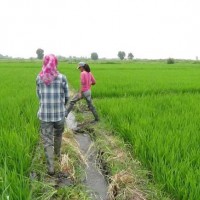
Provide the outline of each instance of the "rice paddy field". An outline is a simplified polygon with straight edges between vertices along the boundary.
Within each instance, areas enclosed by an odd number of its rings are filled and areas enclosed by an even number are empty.
[[[152,172],[151,180],[162,185],[164,191],[172,195],[175,199],[186,200],[199,200],[200,194],[200,144],[200,68],[200,64],[186,63],[177,63],[173,65],[168,65],[163,62],[136,62],[132,63],[102,64],[98,63],[90,64],[93,73],[98,83],[92,88],[94,103],[100,115],[102,121],[106,123],[131,146],[130,150],[133,155],[140,160],[143,166]],[[41,62],[0,62],[0,114],[1,112],[0,124],[0,199],[21,200],[32,199],[32,194],[29,175],[31,167],[31,163],[35,147],[39,138],[39,123],[36,115],[38,107],[38,103],[35,91],[35,79],[41,68]],[[76,64],[69,64],[63,62],[59,64],[59,70],[66,75],[71,86],[78,90],[79,86],[79,72],[76,68]]]
[[[97,80],[97,84],[93,89],[93,95],[96,106],[101,115],[101,119],[107,121],[114,130],[118,134],[127,142],[131,144],[132,148],[132,152],[142,163],[146,167],[152,172],[153,179],[157,182],[162,184],[165,190],[173,195],[175,199],[194,200],[198,200],[200,196],[200,136],[200,93],[200,65],[189,63],[178,63],[174,65],[168,65],[164,63],[135,63],[133,64],[119,64],[105,65],[96,64],[91,65],[94,74]],[[74,86],[78,88],[78,82],[73,77],[74,70],[66,69],[70,81]]]
[[[0,118],[0,199],[21,200],[30,199],[31,195],[29,175],[33,151],[39,137],[39,124],[36,116],[36,112],[38,105],[35,93],[35,87],[34,80],[38,69],[32,67],[34,64],[14,63],[4,63],[0,62],[0,108],[1,117]]]

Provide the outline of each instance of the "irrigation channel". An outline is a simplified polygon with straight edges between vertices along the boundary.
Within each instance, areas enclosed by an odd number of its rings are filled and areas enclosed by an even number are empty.
[[[68,116],[66,120],[66,124],[68,128],[75,132],[76,132],[75,137],[75,138],[79,145],[81,153],[87,158],[86,163],[87,161],[87,166],[85,169],[85,180],[83,181],[85,185],[88,189],[91,199],[96,200],[106,200],[107,198],[108,185],[105,179],[97,165],[97,151],[94,146],[89,134],[89,133],[86,132],[82,133],[77,133],[77,130],[79,130],[75,117],[71,111]]]

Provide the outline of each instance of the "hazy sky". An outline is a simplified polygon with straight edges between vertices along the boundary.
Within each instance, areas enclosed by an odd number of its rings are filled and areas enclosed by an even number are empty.
[[[36,57],[36,48],[42,48],[46,53],[53,53],[57,55],[70,56],[79,56],[90,57],[91,52],[97,52],[100,57],[107,57],[112,58],[117,57],[118,51],[122,50],[127,53],[132,52],[136,58],[165,58],[169,57],[180,58],[188,58],[195,59],[196,55],[200,57],[200,0],[1,0],[0,7],[1,30],[0,33],[0,54],[18,57]]]

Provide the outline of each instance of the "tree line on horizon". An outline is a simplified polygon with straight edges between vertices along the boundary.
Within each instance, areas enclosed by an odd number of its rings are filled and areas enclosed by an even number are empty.
[[[39,59],[43,59],[44,55],[44,50],[40,48],[39,47],[36,51],[37,57]],[[126,55],[127,54],[123,51],[119,51],[118,54],[117,54],[120,59],[120,60],[124,60]],[[98,60],[99,58],[98,53],[96,52],[92,52],[90,58],[93,60]],[[128,54],[128,59],[131,60],[135,57],[134,56],[131,52],[129,53]]]
[[[59,55],[57,55],[59,61],[60,60],[82,60],[89,59],[86,57],[81,57],[71,56],[67,57]],[[36,49],[37,59],[42,60],[44,56],[44,50],[40,48]],[[124,60],[126,56],[126,53],[123,51],[119,51],[117,55],[120,60]],[[5,55],[0,54],[0,59],[25,59],[20,57],[14,58],[11,56],[7,56],[9,55],[3,56]],[[90,59],[93,60],[98,60],[99,58],[98,53],[96,52],[92,52],[90,56]],[[163,60],[166,60],[167,64],[173,64],[177,61],[173,58],[169,57],[169,58]],[[134,55],[130,52],[129,54],[128,52],[127,58],[128,60],[132,60],[134,57]],[[35,58],[36,57],[31,57],[28,59],[34,60]],[[196,63],[199,63],[198,58],[197,56],[196,59]],[[106,58],[101,58],[101,60],[104,59],[106,60]]]
[[[44,54],[44,50],[40,48],[36,50],[37,58],[39,59],[43,59]],[[123,51],[119,51],[117,55],[118,56],[120,60],[124,60],[125,59],[126,53]],[[98,60],[99,58],[98,53],[96,52],[92,52],[91,55],[91,59],[94,60]],[[167,64],[173,64],[175,63],[175,59],[171,58],[168,58],[167,60]],[[134,57],[134,56],[131,52],[127,54],[129,55],[127,56],[128,60],[132,60]],[[66,59],[66,58],[62,56],[58,56],[58,59],[62,59],[60,60]],[[75,59],[77,58],[75,57],[74,57]]]

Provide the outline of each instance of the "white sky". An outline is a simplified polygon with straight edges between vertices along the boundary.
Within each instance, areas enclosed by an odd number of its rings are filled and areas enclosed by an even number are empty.
[[[97,52],[100,57],[114,58],[121,49],[127,53],[132,52],[136,58],[167,58],[167,57],[195,59],[196,55],[200,57],[200,0],[1,0],[0,5],[0,24],[1,28],[0,33],[0,54],[18,57],[36,57],[36,49],[40,48],[44,49],[45,53],[53,53],[57,55],[70,56],[79,56],[90,57],[91,52]]]

